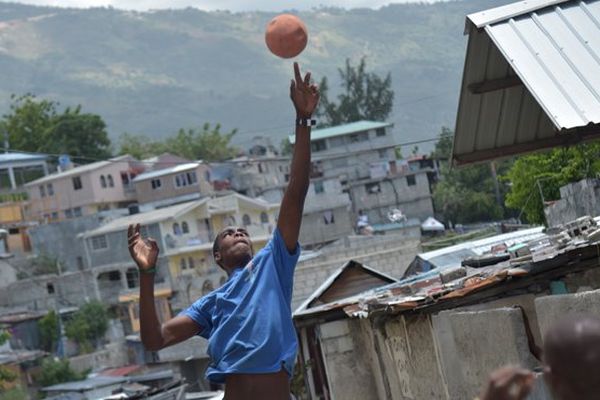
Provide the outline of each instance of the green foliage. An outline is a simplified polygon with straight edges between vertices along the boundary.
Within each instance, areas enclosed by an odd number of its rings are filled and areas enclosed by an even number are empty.
[[[360,61],[359,65],[355,67],[346,58],[345,70],[339,69],[342,93],[338,95],[337,103],[330,101],[328,96],[329,90],[327,77],[323,77],[320,86],[321,97],[316,116],[322,118],[321,126],[333,126],[362,120],[385,121],[391,113],[393,105],[394,93],[391,87],[391,72],[382,78],[376,74],[366,72],[366,60],[363,56]]]
[[[105,158],[111,155],[111,143],[106,130],[106,125],[100,116],[81,112],[80,105],[73,109],[67,108],[62,113],[58,113],[58,103],[43,99],[38,99],[33,95],[27,94],[19,97],[13,95],[9,113],[3,116],[3,124],[9,132],[10,147],[22,151],[61,154],[62,153],[99,159]],[[89,159],[79,159],[75,156],[75,161],[82,162],[89,162]]]
[[[16,379],[16,375],[10,370],[4,366],[0,366],[0,389],[3,389],[5,384],[13,381]],[[0,330],[0,345],[4,344],[10,337],[10,333],[4,330]]]
[[[435,186],[433,192],[433,198],[436,211],[444,221],[455,223],[469,223],[498,220],[506,217],[507,211],[497,201],[495,195],[495,182],[489,164],[484,164],[459,168],[450,168],[448,162],[441,165],[441,179]],[[450,160],[453,137],[452,131],[447,128],[443,128],[439,139],[431,156],[443,160]],[[512,162],[507,161],[498,165],[498,171],[506,171]],[[501,197],[507,190],[507,182],[499,183]]]
[[[556,200],[560,198],[560,186],[586,178],[597,177],[600,172],[600,143],[596,142],[566,148],[559,148],[543,153],[539,153],[523,156],[517,159],[512,167],[504,174],[503,179],[512,183],[506,198],[507,206],[517,209],[522,209],[528,222],[540,224],[545,222],[541,192],[545,201]]]
[[[103,336],[108,328],[108,313],[106,309],[100,302],[93,301],[83,305],[71,318],[65,325],[65,333],[68,338],[78,343],[80,350],[84,353],[91,352],[96,344]]]
[[[231,140],[237,131],[233,130],[227,133],[222,133],[220,124],[216,124],[213,128],[210,124],[206,123],[202,128],[186,129],[181,129],[174,135],[168,138],[163,141],[153,140],[143,135],[133,135],[125,133],[120,138],[120,154],[130,154],[136,157],[145,158],[157,155],[166,152],[185,158],[192,160],[203,160],[209,162],[222,161],[232,158],[238,153],[238,149],[230,144]]]
[[[57,314],[53,311],[50,311],[49,313],[38,321],[43,351],[44,350],[47,352],[54,353],[56,346],[59,336],[59,322]]]
[[[285,137],[281,142],[280,147],[281,155],[286,156],[288,156],[292,154],[292,151],[293,147],[288,137]]]
[[[40,373],[37,378],[37,382],[40,386],[44,387],[66,382],[82,380],[86,378],[87,373],[78,373],[71,368],[68,360],[62,360],[50,358],[47,358],[43,360]]]
[[[19,386],[17,387],[11,388],[11,389],[0,392],[0,400],[26,400],[29,398],[26,391],[22,388]]]

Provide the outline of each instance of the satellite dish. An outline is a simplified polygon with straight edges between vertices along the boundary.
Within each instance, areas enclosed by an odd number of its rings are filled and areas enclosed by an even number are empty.
[[[390,221],[394,223],[405,222],[408,218],[403,214],[401,210],[397,209],[390,209],[392,210],[388,211],[387,216]]]

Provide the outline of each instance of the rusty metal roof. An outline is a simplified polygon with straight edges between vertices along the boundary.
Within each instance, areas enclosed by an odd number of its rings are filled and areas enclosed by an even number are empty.
[[[569,144],[600,137],[600,0],[567,1],[563,0],[528,0],[489,10],[467,16],[466,32],[469,36],[456,125],[452,158],[455,165],[467,164]]]

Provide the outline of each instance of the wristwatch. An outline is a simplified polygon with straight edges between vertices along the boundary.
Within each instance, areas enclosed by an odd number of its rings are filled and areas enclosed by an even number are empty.
[[[311,127],[316,125],[317,123],[318,122],[314,119],[308,118],[297,118],[296,121],[296,126],[300,126]]]

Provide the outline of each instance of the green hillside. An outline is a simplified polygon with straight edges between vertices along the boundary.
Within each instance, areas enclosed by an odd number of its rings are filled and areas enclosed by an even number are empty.
[[[161,11],[142,13],[103,8],[83,10],[27,6],[0,2],[0,112],[7,112],[11,94],[33,93],[41,97],[57,100],[64,105],[83,104],[84,111],[102,114],[114,138],[124,131],[159,137],[168,135],[180,128],[200,125],[206,122],[220,122],[226,128],[239,128],[236,143],[244,145],[255,135],[271,135],[276,144],[290,132],[292,113],[287,91],[291,72],[291,62],[278,59],[267,52],[263,37],[265,24],[275,15],[271,13],[204,12],[193,9]],[[358,9],[354,10],[322,9],[299,14],[309,28],[309,46],[299,58],[301,65],[312,70],[315,79],[327,74],[334,88],[338,78],[337,70],[347,57],[356,62],[365,55],[369,69],[383,73],[391,71],[396,97],[392,120],[396,125],[396,135],[399,141],[434,137],[442,125],[454,125],[466,39],[463,35],[465,14],[507,3],[499,0],[471,0],[428,4],[410,4],[394,5],[377,10]]]

